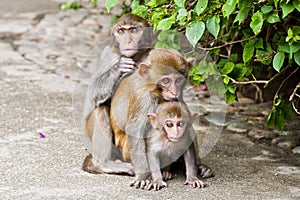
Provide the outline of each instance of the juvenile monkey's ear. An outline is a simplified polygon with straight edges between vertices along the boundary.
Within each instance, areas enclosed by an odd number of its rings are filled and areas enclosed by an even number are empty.
[[[192,124],[198,116],[198,113],[192,113],[191,116],[190,123]]]
[[[139,71],[140,76],[145,77],[146,77],[150,68],[150,64],[144,63],[140,63],[139,67],[138,71],[139,69],[138,73]]]
[[[147,116],[149,122],[152,126],[152,127],[156,129],[157,128],[159,127],[158,118],[156,114],[154,113],[148,113]]]

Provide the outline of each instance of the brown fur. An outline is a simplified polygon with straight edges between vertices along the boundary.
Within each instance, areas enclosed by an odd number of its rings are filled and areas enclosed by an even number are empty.
[[[112,99],[110,117],[113,131],[115,135],[115,142],[120,147],[123,152],[123,156],[126,161],[131,161],[133,165],[136,176],[136,184],[138,184],[149,176],[147,159],[145,155],[146,150],[145,141],[145,137],[148,131],[147,117],[147,113],[154,112],[159,102],[163,101],[162,90],[158,83],[161,81],[162,76],[173,74],[181,74],[186,77],[189,69],[191,65],[178,53],[172,50],[160,49],[154,49],[150,51],[145,63],[140,64],[139,69],[137,70],[131,75],[123,79],[119,85]],[[180,95],[183,91],[178,91]]]

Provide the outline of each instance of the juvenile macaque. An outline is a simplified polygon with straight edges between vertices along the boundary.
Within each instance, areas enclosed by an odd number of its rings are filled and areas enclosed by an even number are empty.
[[[186,80],[191,64],[186,60],[176,51],[161,49],[153,49],[149,54],[146,61],[140,64],[138,69],[131,75],[122,80],[115,93],[112,100],[110,117],[113,130],[115,137],[115,145],[121,148],[124,160],[132,162],[134,169],[135,179],[130,185],[139,188],[145,188],[149,183],[150,174],[147,160],[145,139],[150,127],[147,118],[147,114],[154,112],[158,104],[165,100],[170,101],[177,100],[182,101],[182,90]]]
[[[152,128],[147,135],[147,155],[152,178],[151,182],[146,189],[151,189],[158,190],[163,187],[167,187],[167,183],[163,181],[163,177],[161,171],[162,168],[167,166],[174,162],[183,154],[186,171],[186,180],[184,184],[202,188],[206,185],[197,178],[197,168],[195,160],[195,151],[193,143],[194,136],[188,130],[192,128],[192,124],[197,114],[191,114],[185,103],[181,102],[177,102],[164,102],[159,105],[154,113],[147,114],[147,116]]]
[[[120,162],[121,159],[114,155],[112,138],[113,136],[109,119],[109,112],[112,96],[119,82],[123,77],[132,73],[136,70],[140,62],[144,61],[147,56],[151,46],[151,33],[149,30],[149,24],[142,18],[133,14],[126,14],[116,21],[111,30],[111,44],[104,49],[99,60],[99,65],[96,71],[91,78],[87,93],[84,111],[84,124],[87,135],[91,141],[91,155],[88,155],[84,161],[83,166],[83,170],[93,173],[127,173],[133,175],[133,168],[130,163]],[[114,161],[112,157],[117,157],[119,160]]]

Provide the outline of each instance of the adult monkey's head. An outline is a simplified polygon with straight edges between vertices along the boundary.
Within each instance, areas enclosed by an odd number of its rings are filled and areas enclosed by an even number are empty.
[[[151,36],[150,26],[145,19],[137,15],[133,14],[125,14],[115,22],[112,28],[111,33],[111,37],[112,39],[111,44],[112,48],[122,56],[128,57],[128,58],[132,57],[140,51],[138,50],[149,48],[152,39]]]
[[[174,50],[156,48],[156,49],[151,50],[147,58],[146,62],[141,63],[139,66],[138,72],[143,78],[147,87],[153,96],[159,99],[162,99],[167,101],[180,100],[182,99],[182,92],[184,85],[185,85],[189,70],[191,68],[192,64],[183,57],[182,57],[178,51]]]

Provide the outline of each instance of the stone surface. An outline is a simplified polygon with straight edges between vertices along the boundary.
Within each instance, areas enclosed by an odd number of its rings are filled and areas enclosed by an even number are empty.
[[[291,151],[294,153],[300,154],[300,146],[298,146],[296,147]]]
[[[264,130],[255,128],[251,130],[250,130],[248,134],[248,136],[249,136],[255,139],[272,139],[276,137],[278,135],[274,132],[272,131]]]
[[[247,133],[253,126],[249,124],[238,121],[234,121],[236,122],[232,122],[227,126],[227,130],[234,132],[241,133]]]

